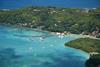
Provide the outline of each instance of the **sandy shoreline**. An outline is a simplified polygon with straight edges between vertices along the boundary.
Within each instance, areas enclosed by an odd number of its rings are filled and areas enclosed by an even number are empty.
[[[51,32],[51,34],[54,34],[59,36],[63,38],[64,37],[69,37],[67,36],[78,38],[87,38],[96,39],[100,40],[100,38],[97,38],[93,36],[87,35],[77,34],[73,34],[69,33],[71,34],[67,34],[56,32]],[[48,32],[49,32],[49,31],[48,30]]]

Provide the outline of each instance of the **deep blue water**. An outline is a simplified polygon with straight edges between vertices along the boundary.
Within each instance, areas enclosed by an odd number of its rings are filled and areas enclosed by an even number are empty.
[[[82,51],[77,50],[72,48],[66,47],[64,45],[65,43],[78,38],[80,37],[71,36],[69,35],[65,37],[61,38],[59,38],[59,36],[52,34],[48,32],[43,32],[31,30],[27,29],[27,30],[15,28],[6,27],[4,26],[0,26],[0,67],[85,67],[85,62],[89,57],[90,56],[86,53]],[[42,38],[37,36],[40,36],[41,35],[46,36],[44,39],[40,39]],[[35,37],[36,35],[37,37]]]
[[[15,9],[13,8],[19,8],[33,5],[34,6],[50,6],[61,7],[74,8],[93,8],[100,7],[100,0],[0,0],[0,9],[13,9],[11,8]]]

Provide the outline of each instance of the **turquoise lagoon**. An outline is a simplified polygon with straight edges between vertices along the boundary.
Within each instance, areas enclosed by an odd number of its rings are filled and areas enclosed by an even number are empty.
[[[90,56],[86,53],[82,51],[67,47],[64,46],[65,43],[76,39],[80,37],[68,36],[62,38],[58,38],[60,37],[54,34],[49,33],[51,32],[45,32],[41,31],[43,32],[37,30],[27,29],[23,29],[15,28],[4,26],[0,26],[0,67],[85,67],[85,62],[89,57]],[[40,37],[42,36],[43,38]]]

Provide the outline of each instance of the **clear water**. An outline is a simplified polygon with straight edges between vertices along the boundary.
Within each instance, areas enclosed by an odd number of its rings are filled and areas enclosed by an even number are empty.
[[[50,6],[61,7],[74,8],[93,8],[100,7],[100,0],[0,0],[0,9],[10,9],[14,8],[12,9],[19,8],[33,5],[34,6]]]
[[[64,43],[68,42],[72,40],[77,39],[77,37],[67,36],[63,38],[60,38],[56,35],[51,34],[48,32],[43,32],[37,31],[26,29],[27,30],[22,29],[6,27],[4,26],[0,26],[0,67],[85,67],[85,65],[84,65],[86,60],[88,59],[89,55],[86,53],[82,51],[77,50],[72,48],[66,47],[65,48]],[[44,39],[41,39],[40,35],[41,36],[45,36]]]

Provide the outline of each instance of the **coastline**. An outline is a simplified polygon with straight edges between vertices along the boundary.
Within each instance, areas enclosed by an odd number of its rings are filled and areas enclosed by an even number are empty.
[[[87,53],[85,53],[86,52],[80,51],[75,49],[75,52],[76,54],[75,55],[76,60],[79,60],[79,61],[84,61],[82,64],[85,63],[85,61],[88,59],[88,56]],[[66,42],[66,40],[63,42],[62,46],[63,46],[64,49],[64,51],[61,51],[61,55],[63,52],[65,52],[64,54],[66,53],[66,56],[63,57],[67,58],[67,53],[66,52],[69,51],[70,52],[70,50],[66,50],[66,49],[65,47],[64,44]],[[62,47],[59,46],[58,48],[62,50]],[[81,58],[79,59],[78,56],[81,56]],[[59,40],[64,40],[59,38]],[[54,47],[57,48],[57,45]],[[52,46],[50,46],[50,50]],[[55,52],[55,53],[59,53],[59,52]],[[49,43],[53,41],[50,41]],[[29,48],[29,51],[31,48]],[[45,48],[43,47],[44,50]],[[67,38],[66,36],[65,38]],[[30,44],[28,44],[30,46]],[[28,48],[27,46],[26,48]],[[54,49],[54,51],[56,50]],[[59,41],[57,43],[60,44],[58,43]],[[33,44],[32,47],[33,47]],[[73,54],[74,52],[72,53]],[[60,54],[59,55],[57,54],[59,56]],[[72,61],[75,62],[75,61]],[[74,64],[77,65],[77,64]],[[47,52],[49,52],[47,51]],[[55,56],[55,54],[54,55]],[[62,59],[62,57],[61,58]],[[81,59],[81,58],[83,58]],[[66,60],[65,61],[66,62]],[[2,29],[2,28],[1,28]],[[13,28],[12,29],[13,29]],[[20,29],[20,28],[19,28]],[[11,34],[12,34],[12,33]],[[57,37],[58,38],[58,37]],[[15,40],[16,41],[16,40]],[[37,45],[37,44],[36,45]],[[22,46],[23,46],[23,45]],[[73,48],[72,48],[73,49]],[[41,51],[41,50],[40,50]],[[60,50],[59,50],[60,51]],[[73,50],[72,50],[73,51]],[[32,52],[33,53],[33,52]],[[42,54],[41,54],[42,55]],[[73,56],[74,57],[74,56]],[[69,59],[70,60],[70,59]],[[58,60],[57,60],[58,61]],[[76,61],[77,62],[77,61]],[[59,67],[59,66],[58,66]],[[80,67],[80,66],[79,67]]]
[[[19,28],[18,26],[10,26],[12,25],[9,26],[6,24],[7,27],[18,28],[16,29],[29,30],[34,31],[45,32],[50,33],[52,35],[56,35],[60,38],[67,37],[73,37],[77,39],[84,38],[91,37],[93,36],[85,35],[76,34],[72,34],[70,33],[71,34],[66,34],[58,32],[52,32],[44,30],[42,30],[35,28],[22,27]],[[84,50],[72,48],[73,49],[87,53],[89,52],[82,51]],[[0,26],[4,26],[2,25],[0,25]],[[58,33],[60,34],[57,34]],[[63,34],[63,35],[62,36],[62,34]],[[61,36],[63,37],[60,37]]]
[[[21,27],[17,25],[11,26],[13,25],[4,24],[0,24],[0,26],[4,26],[9,27],[16,28],[24,30],[30,30],[42,32],[47,32],[53,35],[58,35],[60,37],[61,35],[61,38],[71,36],[69,37],[82,38],[88,38],[100,40],[100,38],[94,37],[96,36],[87,35],[79,34],[75,34],[68,32],[69,33],[63,32],[64,33],[58,32],[53,32],[49,31],[36,28],[25,27]]]
[[[77,38],[88,38],[100,40],[100,38],[96,38],[95,36],[87,35],[77,34],[69,33],[71,34],[68,33],[66,34],[58,32],[53,32],[54,34],[62,36],[66,37],[69,36]],[[51,33],[52,33],[52,32],[51,31]],[[58,33],[59,33],[60,34],[58,34]]]
[[[61,36],[60,38],[66,37],[70,37],[68,36],[76,38],[75,40],[82,38],[85,39],[86,38],[95,39],[99,40],[99,39],[89,35],[83,35],[77,34],[73,34],[69,33],[71,34],[66,34],[57,32],[53,32],[41,30],[35,28],[31,28],[25,27],[27,28],[23,27],[18,28],[20,27],[11,26],[14,28],[16,28],[20,29],[20,28],[23,30],[28,30],[26,29],[30,30],[34,30],[35,29],[37,31],[43,32],[47,32],[54,35]],[[71,47],[67,46],[70,48],[74,49],[79,52],[81,52],[83,53],[81,54],[85,56],[87,60],[85,61],[88,62],[86,61],[92,57],[88,52],[87,52],[81,49],[77,49],[73,47]],[[9,25],[8,27],[10,27]],[[74,41],[73,39],[72,41]],[[58,33],[59,33],[59,34],[58,35]],[[68,42],[67,41],[67,43],[68,43]]]
[[[67,37],[73,37],[77,39],[84,38],[82,39],[87,38],[93,39],[100,40],[100,38],[97,38],[93,36],[87,35],[75,34],[69,33],[71,34],[68,33],[66,34],[58,32],[51,32],[46,30],[42,30],[35,28],[22,27],[19,28],[18,26],[10,26],[12,25],[9,26],[6,24],[7,27],[11,27],[24,30],[29,30],[34,31],[43,32],[50,33],[52,35],[56,35],[60,38]],[[79,50],[83,51],[87,53],[89,53],[85,51],[80,49],[76,49]],[[77,48],[71,47],[75,49]],[[1,24],[0,26],[2,26]],[[42,36],[41,35],[41,37],[42,37]],[[73,41],[74,41],[74,40],[73,39]]]

